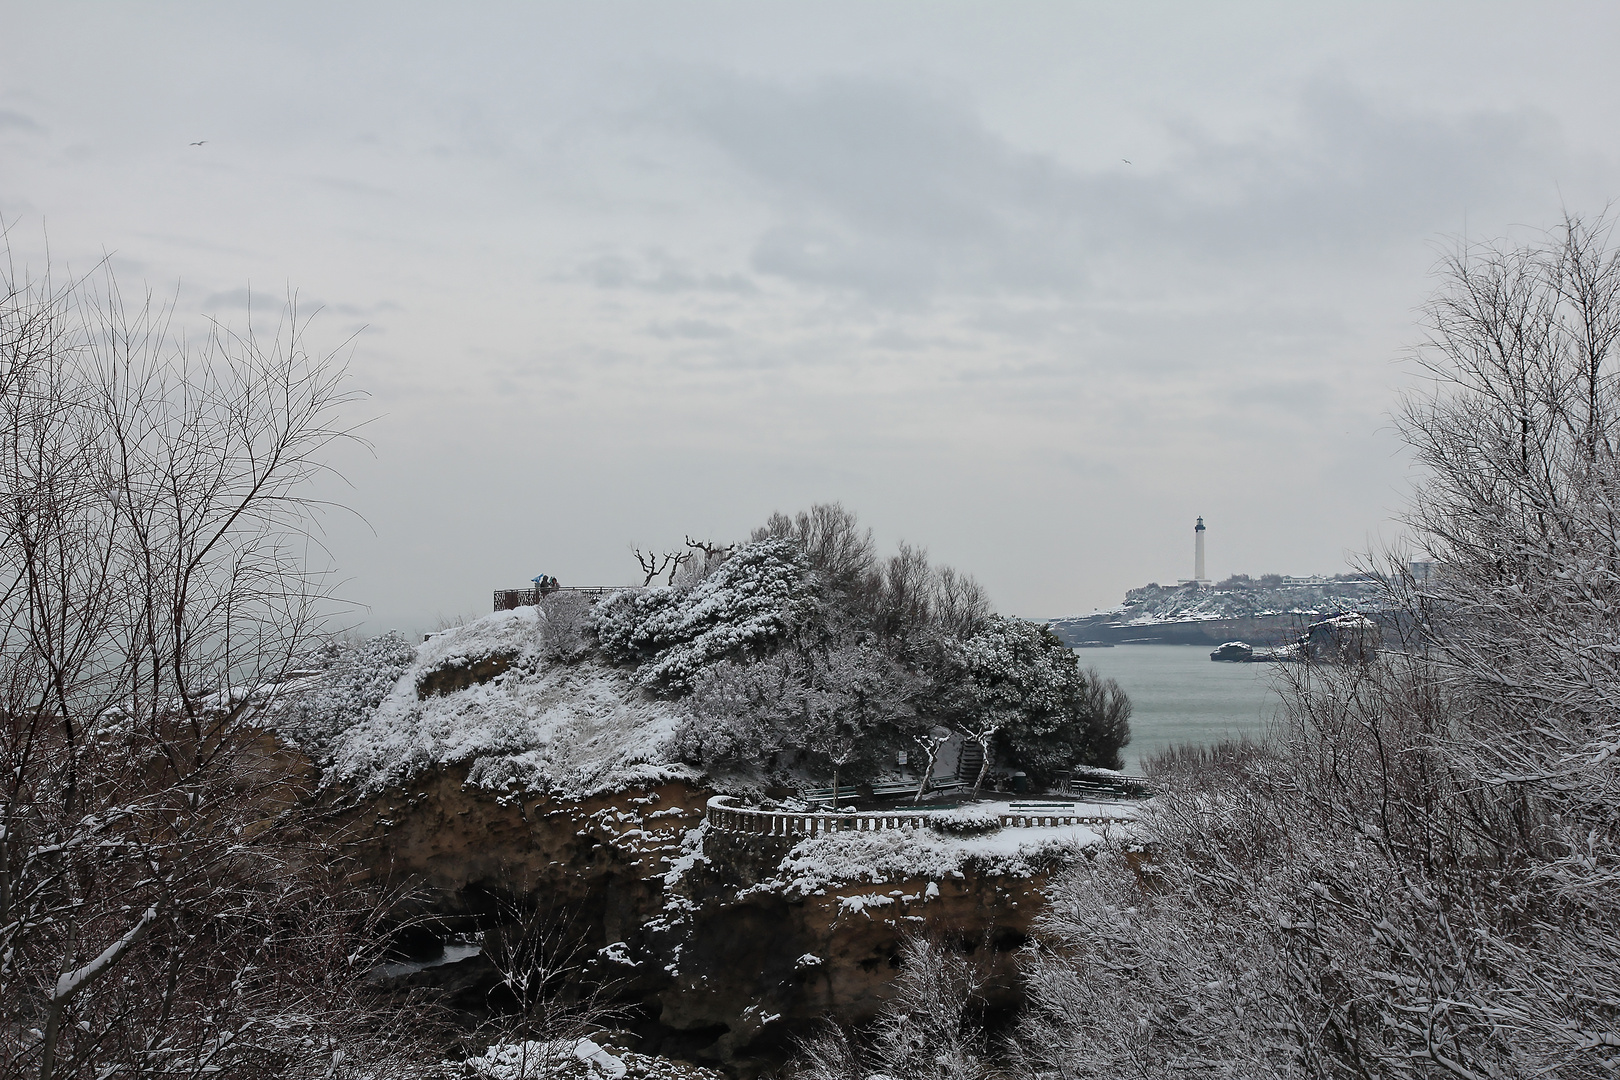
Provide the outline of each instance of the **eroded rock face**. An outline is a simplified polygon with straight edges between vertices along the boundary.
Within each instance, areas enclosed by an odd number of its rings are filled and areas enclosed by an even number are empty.
[[[416,682],[416,692],[419,699],[426,699],[435,695],[446,695],[472,686],[485,684],[511,668],[518,658],[518,653],[510,651],[503,651],[476,659],[431,669],[420,674]]]
[[[941,881],[917,878],[829,886],[799,897],[790,890],[753,884],[789,847],[772,838],[709,833],[703,839],[708,862],[675,881],[665,912],[645,926],[644,940],[651,955],[676,958],[668,985],[657,992],[662,1023],[676,1030],[725,1029],[709,1049],[710,1055],[733,1066],[766,1066],[790,1053],[794,1038],[810,1034],[825,1017],[857,1023],[872,1019],[888,996],[898,970],[901,940],[908,933],[934,937],[978,958],[988,979],[987,996],[991,1008],[1012,1009],[1019,998],[1011,953],[1022,944],[1041,902],[1045,877],[1019,878],[964,872]]]
[[[709,791],[679,782],[574,800],[490,792],[464,786],[466,769],[452,767],[365,802],[349,814],[372,872],[421,884],[420,901],[455,930],[492,929],[519,907],[548,907],[563,915],[592,975],[613,980],[620,998],[641,1004],[643,1050],[719,1062],[745,1077],[778,1063],[826,1016],[857,1022],[874,1016],[897,972],[900,941],[907,932],[933,935],[981,958],[991,976],[992,1005],[1013,1006],[1017,993],[1010,960],[1041,903],[1045,876],[1021,877],[961,871],[936,882],[922,879],[830,886],[801,895],[770,880],[792,844],[783,838],[713,832],[701,826]]]

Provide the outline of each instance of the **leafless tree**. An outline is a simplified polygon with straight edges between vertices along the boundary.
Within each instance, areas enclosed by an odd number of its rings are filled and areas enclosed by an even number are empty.
[[[523,875],[506,872],[492,912],[497,924],[483,934],[483,953],[495,967],[499,980],[492,1018],[470,1035],[474,1052],[502,1043],[513,1048],[517,1076],[547,1077],[574,1061],[573,1047],[577,1040],[622,1018],[625,1009],[612,1003],[612,986],[590,977],[586,969],[591,957],[570,910],[544,900],[544,893]]]
[[[705,556],[705,560],[722,560],[730,555],[736,548],[736,543],[723,545],[708,541],[696,541],[688,534],[685,538],[686,547],[696,553],[701,553]]]
[[[1613,365],[1620,334],[1620,263],[1607,224],[1570,217],[1546,242],[1461,249],[1446,262],[1418,358],[1437,383],[1406,403],[1399,421],[1426,472],[1409,519],[1415,545],[1435,559],[1435,572],[1414,578],[1403,555],[1384,568],[1396,649],[1286,668],[1285,713],[1265,746],[1233,747],[1195,769],[1173,768],[1141,820],[1137,850],[1115,849],[1076,869],[1040,930],[1046,951],[1033,962],[1022,1047],[1033,1073],[1062,1070],[1067,1076],[1146,1075],[1465,1077],[1607,1076],[1620,1066],[1620,777],[1615,768],[1620,737],[1620,461],[1616,457],[1620,396]]]
[[[837,592],[849,593],[863,588],[876,566],[875,550],[870,529],[862,529],[855,514],[838,502],[816,505],[791,517],[775,512],[762,527],[754,531],[752,538],[758,540],[773,536],[796,538],[803,544],[812,566],[827,585]]]
[[[988,597],[984,589],[971,575],[960,573],[948,566],[939,569],[934,576],[931,610],[935,624],[952,636],[966,639],[976,631],[991,611]]]
[[[199,341],[184,338],[150,297],[127,306],[109,272],[63,284],[10,271],[0,283],[0,1075],[63,1077],[126,1075],[344,1076],[372,1043],[336,1044],[367,1025],[357,989],[367,953],[355,931],[358,909],[329,889],[331,856],[294,812],[306,780],[256,723],[320,625],[331,580],[307,562],[317,507],[306,493],[332,444],[354,437],[337,417],[352,398],[341,365],[306,351],[307,320],[290,301],[272,338],[213,324]]]
[[[737,548],[736,544],[720,544],[709,541],[698,541],[687,535],[685,541],[687,549],[686,556],[668,579],[671,585],[689,588],[697,585],[728,560]]]
[[[692,558],[692,551],[660,553],[650,550],[644,554],[639,548],[634,548],[634,554],[644,574],[643,586],[649,586],[659,575],[668,574],[668,582],[672,584],[677,571]]]
[[[903,939],[899,956],[901,973],[893,985],[893,995],[883,1006],[871,1031],[861,1039],[832,1026],[804,1044],[799,1062],[791,1074],[799,1080],[866,1080],[878,1076],[906,1077],[915,1080],[986,1080],[997,1073],[988,1058],[978,1012],[985,983],[983,972],[939,942],[920,937]]]
[[[813,735],[810,741],[812,749],[826,757],[833,766],[832,801],[835,809],[841,805],[840,773],[856,756],[861,747],[857,735],[836,721]]]

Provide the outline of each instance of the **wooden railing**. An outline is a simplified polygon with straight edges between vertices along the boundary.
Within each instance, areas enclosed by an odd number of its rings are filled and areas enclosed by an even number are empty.
[[[772,810],[735,806],[733,796],[718,795],[711,798],[707,805],[707,820],[713,828],[728,832],[773,836],[815,836],[844,831],[872,831],[926,827],[935,813],[926,810],[847,812]],[[1023,805],[1014,803],[997,812],[1001,826],[1022,827],[1101,826],[1129,821],[1135,813],[1125,807],[1121,813],[1103,814],[1082,811],[1077,804]]]

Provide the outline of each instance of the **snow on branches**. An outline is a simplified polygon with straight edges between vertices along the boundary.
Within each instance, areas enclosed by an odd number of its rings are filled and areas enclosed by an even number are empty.
[[[619,593],[605,599],[598,607],[595,624],[604,655],[616,662],[643,662],[640,678],[648,685],[673,694],[689,690],[697,673],[726,659],[752,660],[765,656],[814,610],[815,582],[802,546],[788,538],[770,538],[741,546],[707,577],[688,590],[669,586]]]

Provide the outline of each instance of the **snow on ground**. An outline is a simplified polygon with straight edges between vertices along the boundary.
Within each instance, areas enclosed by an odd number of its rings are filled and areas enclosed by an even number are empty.
[[[978,836],[946,836],[926,828],[836,832],[803,840],[783,859],[775,878],[754,888],[773,891],[783,889],[794,895],[808,895],[841,885],[959,877],[969,870],[985,874],[1031,877],[1104,842],[1099,828],[1084,826],[1009,827]]]
[[[366,794],[397,785],[428,769],[470,762],[469,783],[487,788],[561,792],[572,795],[695,775],[686,765],[671,765],[668,748],[681,716],[673,704],[648,699],[625,673],[586,659],[569,663],[546,658],[546,617],[533,606],[494,614],[460,629],[438,634],[418,648],[415,662],[402,673],[375,711],[334,737],[327,762],[332,776]],[[433,673],[474,667],[494,660],[511,665],[485,683],[419,698],[418,680]]]
[[[449,1074],[484,1080],[720,1080],[721,1074],[701,1067],[669,1059],[604,1048],[588,1038],[546,1041],[526,1041],[494,1044],[485,1053],[448,1068]]]

